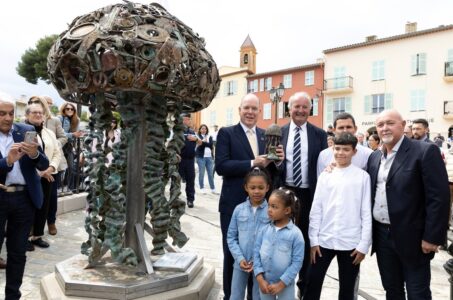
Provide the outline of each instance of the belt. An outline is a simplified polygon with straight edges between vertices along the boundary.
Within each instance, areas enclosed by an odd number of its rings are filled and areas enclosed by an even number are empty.
[[[0,184],[0,190],[2,190],[4,192],[11,193],[25,191],[26,189],[26,185],[12,185],[6,186],[2,184]]]

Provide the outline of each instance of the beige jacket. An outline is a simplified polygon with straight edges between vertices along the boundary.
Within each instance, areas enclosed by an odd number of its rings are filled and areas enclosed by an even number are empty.
[[[62,155],[61,147],[60,147],[55,135],[52,131],[44,127],[41,132],[42,140],[38,138],[38,140],[42,148],[42,143],[43,141],[45,146],[44,148],[44,152],[47,157],[49,161],[49,166],[53,166],[56,171],[51,174],[56,174],[58,171],[58,166],[59,166]]]

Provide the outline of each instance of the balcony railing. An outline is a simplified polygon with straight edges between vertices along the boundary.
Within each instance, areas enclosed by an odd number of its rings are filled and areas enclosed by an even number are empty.
[[[449,62],[445,62],[444,75],[445,76],[453,76],[453,61],[447,61]]]
[[[345,93],[352,92],[353,86],[353,78],[350,76],[345,76],[341,77],[338,77],[324,80],[324,90],[326,94]]]
[[[449,119],[453,119],[453,100],[451,101],[444,101],[444,118]]]

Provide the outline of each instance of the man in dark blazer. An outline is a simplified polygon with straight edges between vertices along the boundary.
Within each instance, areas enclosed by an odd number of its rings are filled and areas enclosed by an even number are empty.
[[[272,162],[265,157],[265,131],[256,126],[260,110],[259,107],[259,100],[255,94],[248,94],[241,101],[239,109],[240,123],[236,125],[228,127],[224,127],[219,130],[217,137],[215,161],[216,172],[223,177],[223,182],[219,204],[220,219],[222,234],[223,251],[224,255],[223,276],[223,286],[225,299],[229,299],[230,297],[234,260],[230,252],[226,241],[228,229],[233,212],[236,206],[246,200],[247,195],[244,189],[244,177],[249,172],[252,167],[257,166],[265,168]],[[281,147],[277,149],[277,154],[283,161],[283,151]]]
[[[41,208],[43,200],[40,179],[36,170],[46,170],[49,165],[48,160],[39,147],[38,142],[23,142],[27,131],[34,131],[34,127],[23,124],[13,124],[14,116],[14,104],[0,97],[0,225],[0,248],[6,235],[7,259],[6,274],[5,299],[19,299],[21,295],[20,290],[26,259],[26,244],[33,220],[35,208]],[[6,232],[4,230],[6,224]]]
[[[405,299],[405,287],[409,299],[431,299],[430,282],[430,261],[443,243],[446,235],[450,205],[450,198],[447,173],[438,148],[435,144],[409,139],[404,136],[405,122],[397,111],[393,110],[382,111],[375,122],[378,134],[383,144],[382,149],[371,154],[368,163],[368,171],[371,176],[373,212],[373,246],[372,253],[376,252],[378,265],[383,286],[386,291],[386,298],[394,300]]]
[[[282,142],[285,153],[285,160],[282,165],[282,170],[280,178],[281,185],[293,190],[298,198],[298,214],[296,217],[296,224],[301,230],[303,234],[305,242],[305,254],[303,263],[299,275],[299,279],[297,283],[300,297],[303,297],[307,283],[308,274],[310,263],[310,244],[308,235],[309,215],[316,187],[317,179],[317,161],[320,152],[327,148],[327,135],[325,131],[309,123],[307,120],[310,114],[311,104],[310,96],[304,92],[298,92],[289,98],[288,107],[290,111],[291,121],[282,128]],[[298,134],[300,137],[300,157],[294,160],[294,144]],[[292,175],[296,174],[296,178]]]

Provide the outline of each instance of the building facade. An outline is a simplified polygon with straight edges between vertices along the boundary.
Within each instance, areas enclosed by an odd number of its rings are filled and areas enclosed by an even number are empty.
[[[312,114],[309,118],[309,122],[319,127],[323,126],[323,97],[322,93],[324,76],[324,66],[322,62],[313,64],[252,75],[247,76],[248,87],[248,91],[257,95],[260,100],[260,107],[261,111],[259,117],[258,126],[265,129],[275,122],[277,115],[277,124],[281,126],[289,122],[289,117],[287,103],[290,96],[297,92],[305,91],[311,96],[313,105]],[[275,104],[272,103],[270,97],[270,89],[279,87],[281,82],[285,89],[284,93],[276,111]]]
[[[432,137],[439,133],[446,136],[449,128],[453,123],[453,25],[443,26],[425,30],[417,31],[416,23],[408,23],[404,34],[378,39],[374,36],[368,36],[365,42],[325,50],[324,95],[325,99],[324,114],[324,127],[331,123],[337,114],[343,112],[352,113],[361,132],[367,131],[371,133],[375,130],[374,123],[377,116],[382,110],[392,108],[398,110],[409,125],[415,118],[424,118],[428,120]]]

